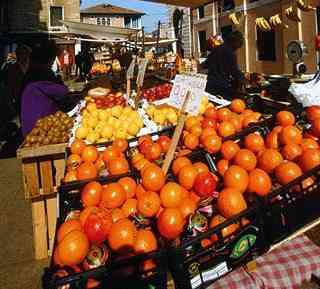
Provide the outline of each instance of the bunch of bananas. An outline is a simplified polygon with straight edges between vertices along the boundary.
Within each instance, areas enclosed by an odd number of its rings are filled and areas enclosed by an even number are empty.
[[[304,2],[304,0],[297,0],[296,3],[297,3],[297,7],[302,11],[307,12],[309,12],[315,9],[314,7]]]
[[[283,26],[286,28],[288,28],[288,26],[284,24],[283,23],[281,19],[279,14],[276,14],[272,16],[269,19],[269,23],[270,23],[272,27]]]
[[[240,21],[237,16],[235,12],[228,15],[229,20],[233,23],[232,24],[236,25],[240,25]]]
[[[301,18],[299,17],[298,12],[296,8],[295,9],[291,6],[289,7],[285,10],[285,14],[288,19],[292,21],[299,22],[301,22]]]
[[[268,31],[272,30],[272,28],[270,24],[266,18],[264,17],[257,17],[255,21],[256,25],[260,30],[264,31]]]

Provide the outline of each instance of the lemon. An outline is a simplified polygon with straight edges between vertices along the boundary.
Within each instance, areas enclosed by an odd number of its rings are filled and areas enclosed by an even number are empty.
[[[82,127],[77,128],[75,134],[76,134],[76,138],[79,139],[85,139],[87,137],[88,133],[88,128],[82,126]]]
[[[178,118],[177,114],[173,109],[169,109],[168,113],[166,115],[167,118],[170,123],[175,124],[177,123]]]
[[[86,138],[87,141],[92,144],[96,142],[99,138],[99,136],[96,132],[92,131],[90,132],[89,133]]]
[[[101,132],[101,136],[104,138],[109,139],[111,138],[113,134],[113,130],[112,126],[108,125],[105,125],[102,130]]]
[[[108,139],[101,137],[103,138],[101,138],[96,142],[99,143],[104,143],[108,142]]]
[[[138,133],[140,129],[138,125],[134,123],[131,123],[128,128],[127,131],[129,134],[134,136],[138,134],[136,133]]]
[[[89,103],[87,106],[87,110],[90,112],[96,111],[97,109],[97,107],[95,103]]]
[[[98,118],[98,110],[93,110],[95,111],[90,112],[90,116],[93,117]]]
[[[120,128],[114,133],[114,137],[120,139],[126,139],[126,131],[121,128]]]
[[[204,114],[206,110],[206,104],[201,103],[199,107],[199,112],[200,114]]]
[[[108,117],[108,113],[104,110],[99,110],[98,113],[98,119],[102,121],[105,121]]]
[[[98,123],[98,119],[94,117],[90,117],[88,120],[88,126],[92,128],[95,128],[96,127]]]
[[[157,112],[156,112],[154,116],[154,121],[159,124],[162,125],[165,123],[166,119],[165,115],[161,113]]]
[[[115,105],[117,106],[112,107],[111,112],[112,116],[114,116],[118,118],[119,118],[122,113],[122,107],[119,105]]]
[[[121,121],[118,119],[114,119],[111,124],[111,126],[115,129],[116,129],[120,128],[121,124]]]

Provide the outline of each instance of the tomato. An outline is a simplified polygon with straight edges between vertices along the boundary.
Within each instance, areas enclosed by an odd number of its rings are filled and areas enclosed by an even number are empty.
[[[320,106],[318,105],[314,105],[316,106],[312,106],[305,109],[305,112],[306,110],[308,120],[311,122],[318,118],[320,118]]]
[[[144,154],[146,159],[150,161],[158,160],[160,158],[162,150],[161,146],[157,143],[152,143],[152,145],[147,147],[145,150]]]
[[[114,158],[110,160],[107,164],[107,166],[108,170],[111,175],[120,175],[125,174],[129,172],[129,165],[127,160],[123,157],[118,157],[120,158]]]
[[[145,217],[151,217],[156,216],[160,208],[161,202],[159,195],[157,193],[149,191],[150,192],[147,192],[142,196],[138,199],[137,208],[138,211]]]
[[[210,128],[215,129],[217,128],[217,124],[215,119],[209,118],[205,118],[202,123],[202,128]]]
[[[105,231],[104,231],[102,218],[96,214],[91,214],[87,219],[84,228],[84,230],[90,242],[94,243],[99,244],[103,242],[107,239],[107,235]]]
[[[122,153],[117,149],[112,147],[108,147],[103,153],[102,156],[103,160],[106,164],[111,160],[115,158],[118,158],[122,156]]]
[[[80,180],[92,179],[97,177],[98,176],[98,172],[94,164],[90,162],[83,162],[77,169],[77,179]]]
[[[154,234],[151,230],[141,229],[139,231],[138,229],[137,236],[135,242],[134,249],[135,253],[140,254],[148,253],[153,251],[157,250],[158,246],[157,244],[157,240]]]
[[[82,158],[84,162],[95,162],[97,159],[99,155],[98,156],[98,151],[96,147],[92,146],[88,146],[84,148],[81,154],[81,158]]]
[[[152,191],[158,191],[162,188],[165,183],[165,176],[161,168],[156,165],[153,164],[148,166],[144,171],[143,169],[142,178],[142,184],[145,189]]]
[[[145,153],[148,148],[148,147],[152,146],[153,142],[150,136],[142,136],[144,137],[140,137],[138,141],[138,145],[139,151],[144,154],[145,154]]]
[[[100,203],[101,199],[102,187],[99,182],[90,182],[82,189],[81,194],[81,200],[83,204],[85,207],[90,206],[96,206]]]
[[[182,215],[179,209],[169,208],[163,210],[161,214],[159,216],[157,222],[157,226],[160,233],[163,237],[169,240],[173,240],[177,238],[182,233],[184,224],[184,220]]]
[[[197,194],[201,197],[202,197],[206,198],[211,196],[214,194],[217,184],[217,177],[213,175],[213,174],[209,172],[204,172],[206,173],[202,173],[198,174],[195,180],[194,185],[194,189]]]
[[[193,186],[198,173],[197,169],[192,165],[186,165],[188,166],[184,166],[180,171],[178,176],[179,184],[183,187],[188,190],[192,189]]]
[[[81,140],[75,140],[71,145],[70,149],[72,154],[74,154],[81,155],[83,150],[86,146],[86,144]]]
[[[157,141],[158,144],[160,145],[162,153],[166,153],[168,150],[170,146],[171,142],[171,138],[167,136],[160,136],[158,140]]]
[[[112,147],[120,151],[120,152],[124,152],[126,151],[128,147],[128,143],[127,140],[123,139],[115,139],[113,142]]]
[[[174,208],[178,207],[181,203],[183,199],[183,191],[181,186],[176,183],[172,182],[168,182],[168,183],[164,185],[160,192],[160,196],[161,202],[163,207],[168,208]]]
[[[205,116],[206,118],[217,119],[217,110],[213,107],[209,107],[211,108],[207,108],[205,112]]]

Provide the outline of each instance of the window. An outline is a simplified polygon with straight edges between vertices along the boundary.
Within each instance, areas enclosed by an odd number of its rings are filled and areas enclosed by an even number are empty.
[[[126,28],[130,28],[131,22],[130,18],[129,17],[125,17],[125,26]]]
[[[276,61],[276,53],[275,36],[275,32],[274,30],[268,31],[261,31],[261,30],[257,28],[257,40],[258,60],[265,61]]]
[[[63,7],[53,6],[51,6],[50,9],[50,26],[53,27],[63,26],[63,24],[59,21],[63,20]]]
[[[103,17],[101,22],[104,27],[106,25],[106,21],[104,17]]]
[[[138,18],[132,18],[132,28],[138,28]]]
[[[201,54],[201,55],[205,53],[207,50],[207,40],[206,31],[204,30],[205,31],[200,31],[198,32],[199,46],[199,51]]]
[[[228,35],[229,34],[232,32],[232,25],[227,25],[229,26],[225,26],[221,27],[221,34],[223,39],[225,40],[225,39]]]
[[[205,17],[204,6],[202,6],[198,8],[198,19],[201,19]]]
[[[106,25],[109,26],[111,25],[111,20],[112,19],[108,18],[106,20]]]
[[[97,21],[97,25],[101,25],[101,20],[98,16]]]
[[[223,11],[226,11],[231,10],[235,8],[235,5],[234,0],[224,0],[223,3]]]

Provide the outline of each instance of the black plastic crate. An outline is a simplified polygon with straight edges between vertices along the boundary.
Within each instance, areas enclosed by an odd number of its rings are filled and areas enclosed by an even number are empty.
[[[320,217],[320,165],[290,183],[273,191],[265,200],[265,214],[264,218],[266,237],[271,244],[277,243],[286,238],[296,231]],[[313,184],[306,187],[304,181],[309,178],[313,178]]]
[[[42,279],[44,289],[55,289],[65,285],[75,289],[86,289],[87,285],[88,279],[93,279],[99,281],[99,286],[94,288],[107,289],[121,289],[129,287],[147,289],[151,288],[158,289],[167,289],[167,274],[168,270],[167,253],[164,243],[158,238],[159,249],[155,252],[124,258],[109,250],[109,256],[105,265],[86,271],[81,266],[71,267],[67,267],[59,268],[53,265],[53,257],[49,268],[46,268]],[[80,192],[87,182],[77,183],[69,184],[60,188],[58,196],[59,198],[59,217],[57,221],[57,229],[71,213],[76,213],[83,208],[80,199]],[[151,259],[157,265],[153,268],[146,271],[142,271],[142,263]],[[99,181],[101,184],[105,184],[118,181],[122,176],[113,176],[106,180]],[[135,178],[134,174],[128,174],[124,175]],[[67,273],[61,275],[59,269]],[[152,229],[155,224],[151,223]]]
[[[258,204],[249,207],[249,209],[200,235],[184,242],[179,247],[171,247],[169,250],[169,266],[177,289],[199,289],[205,288],[238,267],[243,265],[256,258],[269,250],[269,246],[265,239],[262,213]],[[237,231],[228,236],[222,236],[222,230],[233,224],[237,224],[239,227]],[[202,246],[201,243],[213,235],[217,235],[217,241],[207,247]],[[244,220],[249,220],[249,223]]]

